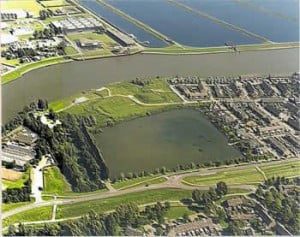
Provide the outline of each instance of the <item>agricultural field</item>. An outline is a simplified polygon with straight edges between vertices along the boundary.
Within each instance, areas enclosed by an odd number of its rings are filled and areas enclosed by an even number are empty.
[[[44,0],[40,2],[42,3],[41,4],[46,8],[50,7],[54,7],[69,6],[70,4],[65,0]]]
[[[50,194],[54,194],[59,195],[59,194],[64,195],[69,192],[71,192],[71,188],[69,183],[67,182],[65,178],[61,173],[58,167],[54,166],[53,167],[45,168],[43,172],[44,178],[44,193]]]
[[[10,169],[2,168],[1,169],[2,177],[2,181],[3,189],[10,188],[20,188],[24,186],[24,182],[25,182],[29,179],[30,169],[29,169],[25,172],[18,172]]]
[[[157,202],[171,201],[178,201],[184,198],[191,197],[191,191],[185,190],[167,189],[162,190],[154,190],[128,194],[122,196],[103,199],[91,201],[76,203],[68,205],[58,206],[57,213],[57,218],[64,218],[80,216],[86,214],[92,210],[99,213],[109,211],[114,209],[121,204],[127,204],[133,202],[140,205]]]
[[[21,9],[25,11],[31,12],[35,17],[38,17],[39,15],[39,11],[44,9],[42,5],[40,4],[35,0],[3,0],[5,1],[1,1],[1,9],[7,10],[16,9]]]

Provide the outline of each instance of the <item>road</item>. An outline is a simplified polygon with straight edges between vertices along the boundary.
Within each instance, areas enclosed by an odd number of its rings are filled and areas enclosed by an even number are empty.
[[[167,178],[166,182],[157,184],[149,185],[148,187],[144,186],[135,187],[128,189],[109,191],[102,193],[95,193],[77,196],[62,200],[52,200],[32,203],[28,205],[13,209],[7,212],[2,213],[2,219],[12,216],[21,212],[30,210],[34,208],[45,206],[62,205],[70,204],[87,201],[98,200],[112,197],[121,196],[127,194],[147,191],[148,190],[165,189],[170,188],[190,190],[198,189],[203,190],[208,190],[210,186],[206,185],[201,186],[193,185],[188,185],[181,182],[183,178],[189,176],[202,175],[206,175],[230,169],[246,169],[250,167],[256,167],[260,163],[271,165],[279,164],[287,161],[285,160],[273,160],[271,161],[267,161],[255,162],[248,164],[238,165],[234,165],[219,167],[207,168],[203,168],[193,171],[186,171],[179,173],[170,174],[163,176]],[[231,187],[252,190],[255,188],[253,185],[237,184],[228,186]],[[299,160],[299,158],[292,158],[288,161],[294,161]]]

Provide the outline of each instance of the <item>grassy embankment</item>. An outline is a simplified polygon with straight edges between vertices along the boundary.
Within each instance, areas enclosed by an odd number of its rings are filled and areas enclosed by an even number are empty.
[[[1,208],[2,212],[6,212],[20,207],[23,206],[27,205],[34,202],[34,198],[33,200],[32,198],[30,202],[26,202],[10,203],[2,203],[2,204]]]
[[[50,220],[52,216],[52,206],[44,206],[46,207],[41,207],[29,210],[29,211],[22,212],[12,216],[3,220],[3,226],[7,226],[13,224],[14,224],[25,221],[29,222],[30,221]]]
[[[15,70],[6,74],[1,77],[1,83],[4,84],[14,80],[20,77],[27,72],[31,71],[32,70],[46,66],[52,65],[65,62],[71,61],[70,59],[66,59],[63,57],[59,56],[54,58],[44,59],[40,61],[32,63],[25,64],[21,66]]]
[[[66,195],[68,193],[72,192],[70,184],[67,182],[65,178],[61,173],[58,167],[53,166],[51,167],[45,168],[43,172],[44,184],[44,189],[43,193],[46,194]]]
[[[195,185],[214,185],[221,180],[231,185],[236,184],[258,184],[264,181],[264,175],[260,172],[254,167],[246,167],[248,168],[238,169],[229,168],[225,171],[217,171],[213,174],[202,176],[192,176],[184,178],[183,182],[186,184]],[[292,161],[290,162],[288,161],[282,164],[270,165],[259,165],[259,167],[268,179],[275,176],[284,176],[288,178],[298,176],[300,175],[300,161]]]
[[[146,54],[148,53],[153,54],[198,54],[219,53],[233,53],[234,51],[226,46],[214,47],[193,47],[185,46],[171,45],[171,46],[160,48],[147,48],[142,52]],[[299,47],[299,43],[297,42],[289,42],[285,43],[267,43],[257,44],[241,45],[237,45],[237,50],[241,52],[250,51],[268,50],[275,49],[300,48]]]

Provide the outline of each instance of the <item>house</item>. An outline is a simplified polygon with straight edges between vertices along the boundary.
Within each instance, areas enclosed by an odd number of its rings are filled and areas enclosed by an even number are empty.
[[[212,236],[220,235],[221,227],[220,225],[213,223],[212,219],[208,218],[209,219],[203,219],[198,221],[182,224],[172,228],[169,233],[168,236],[190,236],[195,235],[193,236],[208,235],[214,235]]]

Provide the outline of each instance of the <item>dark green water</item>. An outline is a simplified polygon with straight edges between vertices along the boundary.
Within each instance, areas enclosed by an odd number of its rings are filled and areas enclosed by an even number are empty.
[[[218,131],[201,112],[194,110],[181,109],[165,112],[147,117],[140,118],[119,124],[114,127],[104,129],[103,133],[95,136],[97,143],[103,154],[110,171],[110,177],[118,176],[121,172],[125,173],[143,171],[152,171],[156,168],[166,167],[171,168],[175,167],[179,164],[202,163],[212,161],[219,161],[231,159],[241,156],[239,152],[232,147],[228,146],[225,136]]]

